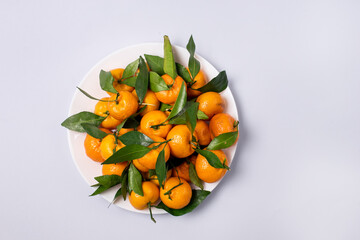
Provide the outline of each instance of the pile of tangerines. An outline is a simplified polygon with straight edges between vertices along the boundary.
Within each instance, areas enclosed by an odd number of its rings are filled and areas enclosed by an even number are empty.
[[[119,68],[100,72],[100,86],[110,95],[98,100],[93,113],[83,112],[71,116],[61,124],[69,129],[86,133],[84,144],[86,155],[91,159],[102,164],[102,176],[96,177],[97,181],[95,195],[117,185],[121,186],[116,194],[114,200],[122,195],[125,200],[128,193],[130,202],[135,209],[142,209],[154,207],[163,209],[174,215],[181,215],[193,210],[210,192],[203,190],[203,182],[212,183],[221,179],[229,168],[226,154],[221,149],[229,147],[235,143],[238,137],[237,122],[233,117],[224,112],[224,100],[219,93],[227,87],[227,79],[224,71],[210,81],[201,69],[199,61],[194,57],[195,45],[191,36],[187,48],[190,54],[189,63],[187,68],[174,61],[171,44],[167,36],[164,36],[164,58],[145,54],[146,61],[141,57],[124,68]],[[78,89],[90,98],[95,99],[83,90]]]

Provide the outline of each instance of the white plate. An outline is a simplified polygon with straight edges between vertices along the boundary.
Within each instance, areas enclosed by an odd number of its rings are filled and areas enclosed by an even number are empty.
[[[99,83],[99,73],[101,69],[108,71],[117,68],[125,68],[127,64],[135,60],[141,55],[146,54],[163,56],[163,43],[148,43],[144,44],[136,45],[121,49],[113,53],[106,57],[94,66],[86,75],[78,86],[83,89],[95,97],[100,98],[108,96],[106,92],[101,89]],[[97,183],[94,177],[102,175],[102,171],[101,164],[93,161],[85,155],[84,145],[85,133],[80,133],[68,130],[68,137],[70,149],[73,159],[81,175],[90,186]],[[77,90],[73,97],[69,112],[69,116],[83,111],[88,111],[93,112],[97,102],[88,98]],[[221,93],[225,103],[225,107],[224,111],[237,119],[238,114],[236,105],[232,94],[229,87]],[[207,76],[209,80],[218,75],[219,72],[208,62],[200,56],[196,55],[201,64],[201,68]],[[188,61],[189,55],[186,49],[178,46],[173,46],[174,55],[176,61],[186,66]],[[119,199],[113,204],[130,211],[144,213],[148,214],[148,210],[138,210],[132,207],[128,200]],[[116,186],[101,194],[108,202],[112,201],[117,189]],[[224,150],[231,165],[236,150],[236,145]],[[213,183],[204,183],[205,190],[211,191],[219,184],[220,181]],[[153,214],[161,214],[166,212],[160,209],[153,208]]]

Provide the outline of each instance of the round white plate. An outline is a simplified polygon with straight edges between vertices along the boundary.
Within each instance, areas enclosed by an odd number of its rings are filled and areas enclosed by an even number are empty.
[[[79,87],[83,89],[95,97],[100,98],[108,96],[107,93],[100,88],[99,79],[99,74],[101,69],[108,71],[117,68],[125,68],[131,62],[135,60],[141,55],[147,54],[161,56],[163,57],[163,43],[148,43],[144,44],[136,45],[121,49],[113,53],[106,57],[98,63],[88,72],[79,85]],[[70,149],[74,161],[81,175],[90,186],[97,183],[94,177],[102,175],[102,168],[100,163],[92,161],[85,153],[84,146],[85,133],[80,133],[68,130],[68,137]],[[76,90],[72,100],[69,112],[69,116],[84,111],[88,111],[93,112],[97,101],[92,100],[83,95],[80,91]],[[221,93],[225,103],[225,107],[224,111],[237,119],[238,115],[237,108],[232,94],[229,87]],[[204,72],[209,80],[218,75],[219,72],[208,62],[200,56],[196,55],[201,64],[201,68]],[[181,64],[187,66],[189,55],[186,49],[178,46],[173,46],[175,60]],[[148,209],[142,210],[138,210],[132,207],[128,200],[119,199],[113,204],[130,211],[149,214]],[[230,165],[235,154],[237,143],[233,146],[224,150]],[[107,201],[111,202],[118,188],[114,187],[101,194]],[[213,183],[204,183],[204,190],[212,191],[219,183],[220,181]],[[153,214],[161,214],[166,212],[160,209],[153,208]]]

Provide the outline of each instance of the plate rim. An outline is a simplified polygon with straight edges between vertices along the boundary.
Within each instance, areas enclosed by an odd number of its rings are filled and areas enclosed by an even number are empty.
[[[87,72],[78,84],[79,87],[84,84],[89,77],[96,69],[110,58],[117,55],[122,52],[127,51],[131,49],[144,47],[155,46],[156,44],[157,48],[159,45],[163,46],[163,42],[145,42],[147,43],[142,43],[130,45],[116,50],[108,54],[104,57],[95,63]],[[78,171],[89,187],[91,186],[91,182],[89,182],[87,178],[84,174],[77,161],[75,157],[75,146],[71,145],[72,141],[71,136],[74,131],[67,129],[67,138],[70,151],[73,161]],[[74,107],[76,98],[79,92],[75,88],[71,101],[68,112],[68,117],[72,115],[72,111]],[[129,209],[116,203],[115,204],[114,205],[128,211],[140,213],[149,215],[148,211],[134,209]],[[229,86],[226,89],[230,94],[231,99],[234,101],[235,109],[232,109],[235,111],[237,120],[239,118],[238,113],[238,108],[233,94]],[[211,67],[218,73],[220,72],[208,61],[199,54],[195,54],[195,57],[201,62],[205,62]],[[233,147],[232,157],[230,161],[230,167],[235,156],[238,146],[239,140],[231,147]],[[177,51],[178,50],[187,52],[187,49],[181,46],[176,45],[172,45],[173,51]],[[161,209],[156,209],[162,211],[153,211],[153,215],[163,214],[167,214],[167,212]],[[219,185],[223,178],[222,178],[216,182],[216,186],[210,190],[211,192]],[[105,201],[110,202],[103,194],[100,194]],[[144,56],[145,52],[140,55]],[[176,52],[174,55],[176,56]]]

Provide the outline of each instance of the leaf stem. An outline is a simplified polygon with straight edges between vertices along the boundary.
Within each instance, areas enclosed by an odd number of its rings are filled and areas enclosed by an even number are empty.
[[[151,208],[151,202],[147,202],[149,203],[147,204],[149,209],[150,215],[151,220],[155,223],[156,223],[156,221],[153,216]]]
[[[169,124],[165,124],[165,122],[164,122],[156,125],[149,126],[152,128],[156,130],[158,130],[160,126],[164,126]]]
[[[172,200],[170,195],[172,191],[173,190],[178,187],[184,184],[181,182],[180,183],[173,187],[171,189],[164,193],[164,195],[168,195],[168,197],[171,201]]]
[[[96,98],[90,95],[90,94],[78,87],[76,88],[82,93],[89,98],[93,100],[95,100],[103,102],[113,102],[117,100],[104,100]]]

